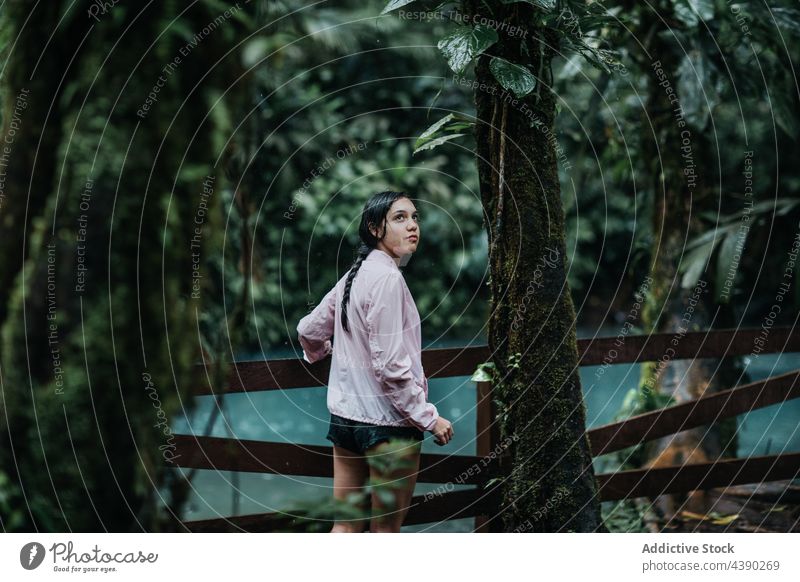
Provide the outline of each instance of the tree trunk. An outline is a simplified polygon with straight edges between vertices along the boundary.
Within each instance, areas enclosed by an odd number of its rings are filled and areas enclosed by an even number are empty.
[[[479,178],[490,249],[491,312],[489,322],[489,345],[498,376],[493,388],[499,406],[506,477],[502,483],[501,525],[505,531],[604,531],[585,427],[585,412],[578,369],[574,306],[566,279],[566,243],[555,146],[555,97],[548,88],[551,84],[550,65],[558,41],[552,31],[532,28],[534,8],[527,3],[493,4],[493,14],[486,14],[484,3],[474,3],[472,13],[530,31],[526,42],[530,54],[524,56],[519,39],[502,34],[489,52],[517,64],[525,64],[539,80],[538,89],[519,100],[497,84],[489,68],[490,55],[480,56],[476,68],[476,82],[497,91],[475,90],[477,117],[476,135]]]
[[[201,4],[178,16],[183,7],[174,2],[145,7],[117,4],[88,18],[85,10],[55,0],[32,7],[22,2],[9,2],[6,23],[24,42],[10,50],[11,75],[4,77],[6,101],[28,85],[32,95],[13,151],[15,170],[7,178],[8,203],[0,215],[15,259],[3,261],[1,279],[13,292],[3,296],[0,402],[0,467],[17,486],[18,502],[11,516],[0,506],[2,522],[19,531],[152,531],[174,529],[186,488],[171,468],[177,454],[170,425],[183,408],[191,408],[191,388],[202,379],[191,371],[200,351],[196,318],[204,303],[196,291],[207,262],[223,177],[218,167],[221,126],[210,109],[240,69],[221,60],[236,23]],[[201,39],[193,44],[182,32],[186,29]]]
[[[0,150],[0,222],[6,252],[0,253],[0,287],[4,292],[0,307],[0,329],[7,316],[8,305],[7,296],[32,248],[23,244],[23,237],[30,232],[33,219],[42,213],[55,176],[57,151],[62,137],[62,109],[50,106],[51,100],[56,101],[63,95],[64,87],[58,87],[57,81],[67,68],[70,60],[92,22],[85,18],[75,18],[63,24],[61,32],[57,34],[60,50],[48,52],[48,58],[38,59],[47,40],[42,38],[42,30],[55,30],[60,17],[59,2],[49,2],[36,9],[37,26],[21,26],[30,11],[29,2],[11,1],[4,8],[4,26],[8,27],[7,38],[14,39],[13,47],[4,51],[5,66],[2,88],[2,136],[4,141]],[[36,74],[32,74],[33,63],[37,63]]]

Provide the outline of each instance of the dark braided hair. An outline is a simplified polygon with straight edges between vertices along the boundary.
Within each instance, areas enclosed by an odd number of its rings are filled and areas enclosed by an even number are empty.
[[[361,221],[359,227],[360,244],[357,250],[357,256],[348,274],[344,290],[341,306],[341,319],[343,328],[349,333],[347,310],[352,283],[365,258],[376,247],[378,242],[386,235],[385,223],[386,217],[392,205],[397,199],[408,196],[403,192],[385,191],[372,195],[366,202],[362,211]],[[379,239],[370,230],[370,226],[375,227],[379,233],[382,225],[385,231]]]

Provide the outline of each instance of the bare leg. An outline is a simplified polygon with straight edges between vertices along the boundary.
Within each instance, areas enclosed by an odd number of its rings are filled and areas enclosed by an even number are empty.
[[[398,533],[407,514],[415,486],[419,470],[421,443],[418,442],[402,450],[402,456],[410,461],[410,466],[397,469],[387,475],[380,473],[375,467],[369,466],[371,479],[389,479],[393,488],[389,489],[394,493],[395,501],[393,507],[384,505],[373,491],[372,498],[373,517],[370,524],[370,531],[374,533]],[[367,455],[372,454],[386,454],[386,441],[366,451]]]
[[[362,492],[369,474],[369,468],[365,457],[341,447],[333,445],[334,467],[334,499],[345,500],[349,494]],[[343,522],[335,521],[330,533],[361,533],[364,529],[364,520]]]

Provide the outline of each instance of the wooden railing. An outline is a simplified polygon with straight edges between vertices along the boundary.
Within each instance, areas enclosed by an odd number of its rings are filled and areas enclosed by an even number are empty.
[[[477,531],[488,531],[487,521],[498,509],[497,488],[485,489],[481,486],[501,472],[496,458],[487,461],[499,438],[489,383],[479,382],[477,388],[476,455],[422,454],[417,482],[450,484],[457,476],[459,484],[478,486],[474,489],[447,491],[440,494],[414,496],[404,525],[411,525],[474,517]],[[800,369],[783,375],[737,387],[587,431],[593,457],[598,456],[782,402],[800,397]],[[623,471],[597,475],[599,499],[607,501],[751,483],[798,478],[800,474],[800,452],[698,464]],[[175,467],[322,477],[332,477],[332,447],[182,435],[176,437]],[[329,359],[309,365],[301,359],[238,362],[232,365],[224,393],[326,386],[330,363]],[[674,335],[655,334],[648,336],[627,336],[620,347],[616,337],[578,339],[579,366],[600,365],[614,349],[613,365],[661,360]],[[717,358],[751,354],[762,329],[744,329],[686,333],[670,353],[671,359]],[[424,350],[423,366],[429,379],[471,375],[480,363],[491,360],[488,346]],[[275,512],[183,522],[189,531],[272,531],[292,528],[296,517]],[[759,353],[800,352],[800,333],[789,328],[773,328],[759,348]],[[210,386],[197,387],[195,395],[214,394]],[[468,470],[477,466],[481,471]]]

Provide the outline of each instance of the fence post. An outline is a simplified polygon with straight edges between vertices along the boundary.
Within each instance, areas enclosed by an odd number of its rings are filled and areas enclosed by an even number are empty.
[[[492,398],[492,384],[488,382],[476,382],[477,411],[476,420],[476,456],[483,457],[489,455],[499,441],[499,426],[496,420],[496,407]],[[475,516],[475,533],[489,533],[493,531],[499,531],[500,525],[497,519],[489,522],[488,516]]]

